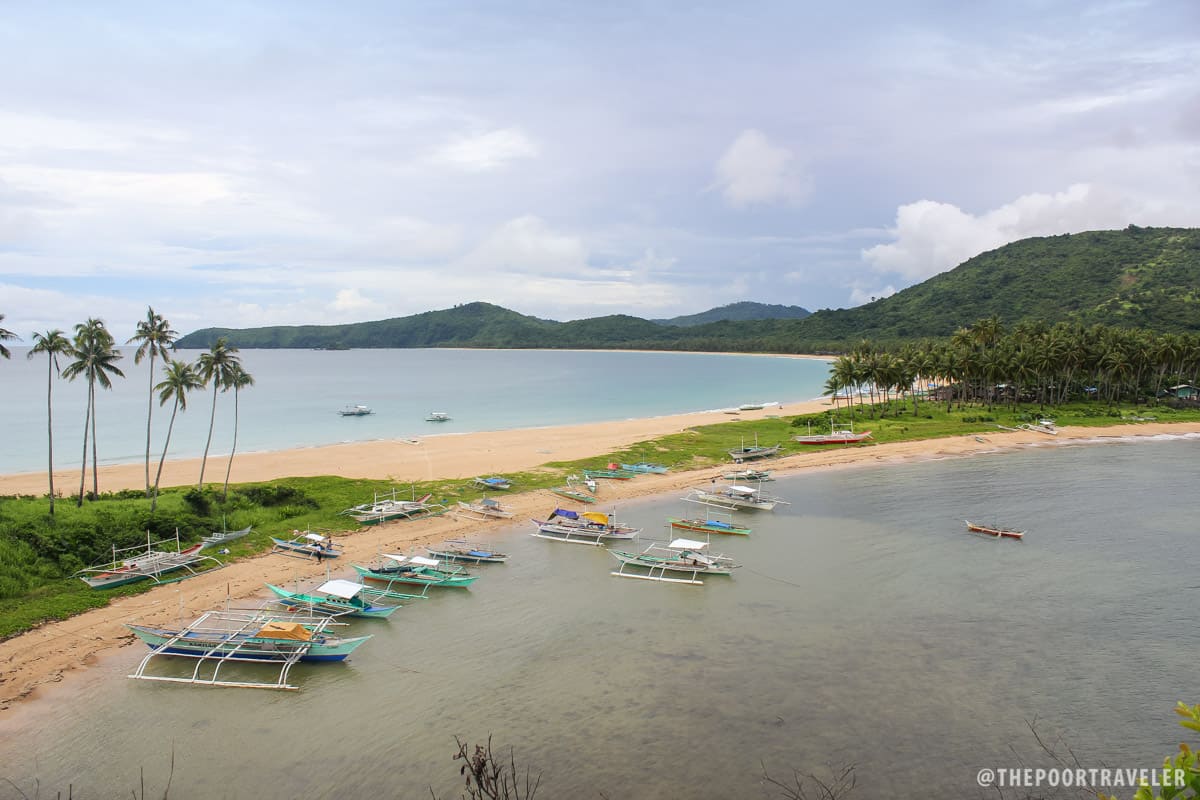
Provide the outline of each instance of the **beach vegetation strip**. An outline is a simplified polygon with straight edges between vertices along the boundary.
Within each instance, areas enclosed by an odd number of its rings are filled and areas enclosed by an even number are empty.
[[[143,491],[132,490],[92,496],[82,507],[61,503],[50,516],[48,496],[0,496],[0,638],[6,638],[48,621],[61,619],[108,603],[112,598],[147,591],[154,583],[145,581],[102,591],[93,590],[74,576],[80,570],[110,558],[113,549],[144,542],[148,532],[155,540],[172,537],[177,529],[185,547],[218,530],[253,527],[251,534],[229,543],[218,557],[225,562],[271,550],[271,535],[314,529],[332,530],[336,538],[358,528],[340,512],[382,492],[428,496],[445,505],[481,500],[487,493],[471,478],[406,482],[396,477],[379,480],[349,479],[331,476],[298,478],[234,485],[223,500],[220,485],[163,489],[153,512]],[[844,406],[824,413],[728,422],[689,428],[587,459],[551,463],[529,471],[505,474],[514,483],[513,495],[561,486],[566,476],[620,462],[631,463],[652,458],[677,473],[727,467],[732,463],[728,451],[746,441],[783,445],[779,457],[816,450],[791,440],[808,429],[825,430],[849,420],[871,419],[872,439],[853,445],[831,444],[826,448],[873,447],[886,443],[992,433],[1035,423],[1043,413],[1030,406],[986,406],[974,404],[923,403],[915,414],[911,404],[856,402],[852,409]],[[1122,426],[1151,414],[1160,422],[1200,422],[1199,409],[1120,405],[1085,400],[1053,408],[1058,426]]]

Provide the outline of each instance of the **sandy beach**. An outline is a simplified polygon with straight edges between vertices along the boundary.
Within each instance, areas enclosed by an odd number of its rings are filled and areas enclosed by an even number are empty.
[[[237,482],[267,481],[278,477],[335,474],[347,477],[411,480],[469,477],[488,473],[527,470],[550,461],[575,459],[608,452],[651,437],[735,418],[717,411],[630,421],[426,438],[416,445],[395,441],[372,442],[281,452],[238,455],[231,480]],[[58,623],[52,623],[0,643],[0,711],[22,700],[31,700],[97,659],[135,641],[122,623],[169,624],[182,614],[193,616],[232,600],[264,599],[263,584],[293,581],[298,575],[315,580],[324,575],[324,566],[275,555],[260,555],[175,585],[157,588]],[[805,470],[961,456],[1027,446],[1165,434],[1200,433],[1200,424],[1140,423],[1101,428],[1061,428],[1056,438],[1029,431],[1004,431],[931,440],[800,453],[771,461],[770,468],[779,475]],[[345,562],[368,560],[382,550],[406,550],[457,536],[481,534],[504,523],[467,521],[446,516],[363,529],[339,538],[345,548]],[[639,497],[676,492],[707,482],[716,470],[644,476],[605,487],[605,505]],[[547,491],[536,491],[503,498],[518,521],[543,512],[562,501]],[[141,488],[143,479],[141,464],[101,468],[101,489]],[[44,492],[45,474],[0,476],[0,495]],[[196,461],[179,461],[167,466],[170,484],[187,484],[199,473]],[[824,410],[823,400],[806,403],[784,403],[783,414]],[[782,412],[778,407],[739,413],[738,418],[752,419]]]

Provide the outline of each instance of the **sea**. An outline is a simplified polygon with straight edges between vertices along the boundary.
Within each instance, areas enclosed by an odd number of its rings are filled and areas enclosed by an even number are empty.
[[[1041,743],[1073,767],[1151,770],[1195,735],[1177,725],[1175,702],[1197,703],[1196,554],[1200,500],[1195,490],[1200,436],[1156,437],[1059,442],[977,455],[812,470],[766,485],[789,502],[771,512],[737,513],[752,535],[714,538],[712,549],[732,555],[741,567],[692,587],[622,579],[608,550],[533,539],[528,520],[481,525],[479,539],[511,554],[509,563],[472,568],[482,576],[468,589],[441,590],[407,604],[388,621],[354,621],[348,632],[375,637],[343,664],[297,666],[290,675],[297,693],[159,685],[126,679],[146,650],[126,647],[29,702],[0,712],[0,798],[46,796],[115,797],[141,792],[175,798],[462,797],[456,741],[484,744],[540,784],[540,798],[777,798],[789,796],[766,779],[803,784],[809,797],[849,767],[856,797],[944,798],[1044,795],[1049,787],[999,793],[978,783],[986,771],[1056,766]],[[644,528],[641,541],[614,545],[634,550],[667,538],[666,516],[701,510],[673,494],[620,504],[617,517]],[[966,532],[965,519],[1026,530],[1024,541],[998,540]],[[1108,785],[1105,793],[1130,798],[1133,788]],[[187,581],[167,591],[185,596]]]
[[[339,443],[630,419],[735,407],[743,404],[805,400],[821,396],[830,366],[826,360],[768,356],[647,352],[412,349],[363,350],[242,350],[238,355],[255,384],[237,393],[237,452],[270,451]],[[60,469],[79,465],[82,454],[87,390],[85,379],[50,381],[45,357],[27,358],[28,348],[13,348],[12,360],[0,362],[0,417],[6,421],[0,452],[0,473],[35,472],[47,466],[47,389],[53,398],[54,464]],[[152,379],[147,360],[135,365],[131,348],[118,363],[126,377],[113,379],[112,389],[99,391],[96,408],[99,463],[137,463],[144,459],[151,384],[163,380],[159,359]],[[190,393],[172,428],[168,458],[199,457],[204,451],[214,408],[212,388]],[[217,393],[210,455],[228,454],[233,445],[235,413],[233,392]],[[156,461],[163,451],[173,403],[163,406],[154,398],[150,456]],[[344,417],[338,411],[360,403],[374,410],[370,416]],[[434,410],[450,415],[450,422],[426,422]],[[194,362],[203,351],[179,351],[175,357]]]

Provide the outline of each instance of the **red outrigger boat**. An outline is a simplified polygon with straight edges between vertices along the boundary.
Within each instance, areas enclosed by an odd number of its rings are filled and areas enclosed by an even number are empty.
[[[998,538],[1002,537],[1022,539],[1024,535],[1024,531],[982,525],[966,520],[966,525],[969,531],[990,535]]]

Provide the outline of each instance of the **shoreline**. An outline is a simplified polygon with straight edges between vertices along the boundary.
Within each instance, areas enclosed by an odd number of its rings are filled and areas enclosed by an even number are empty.
[[[306,446],[281,450],[253,451],[235,454],[230,483],[254,483],[292,477],[311,477],[327,475],[359,479],[391,479],[399,481],[470,478],[489,472],[523,472],[553,461],[569,461],[590,457],[691,427],[740,420],[758,420],[787,411],[788,415],[823,412],[832,405],[828,399],[785,402],[753,411],[740,411],[735,415],[719,409],[623,420],[460,433],[444,432],[421,437],[402,437]],[[102,493],[145,488],[145,466],[143,461],[99,466],[99,482]],[[44,471],[0,474],[0,495],[46,495],[48,474]],[[188,486],[199,477],[201,458],[192,457],[165,461],[160,487]],[[209,455],[207,469],[214,478],[206,484],[223,484],[227,454]],[[55,468],[54,477],[57,488],[77,485],[81,469],[77,466],[67,469]],[[63,498],[71,495],[59,489]]]
[[[188,580],[127,597],[60,622],[52,622],[0,643],[0,712],[29,705],[54,685],[84,674],[87,666],[135,641],[123,625],[128,622],[152,625],[168,623],[180,615],[193,616],[227,602],[261,598],[264,583],[286,583],[294,579],[316,580],[324,574],[324,565],[276,558],[265,552]],[[962,457],[1072,442],[1082,444],[1111,442],[1163,435],[1200,434],[1200,423],[1144,423],[1099,427],[1063,427],[1055,438],[1031,431],[1008,431],[798,453],[770,461],[770,469],[781,477],[818,469],[893,465],[934,458]],[[514,521],[482,522],[446,516],[361,528],[340,538],[346,563],[370,558],[384,548],[405,550],[448,539],[521,524],[516,522],[561,501],[545,489],[505,497],[504,502],[515,514]],[[650,474],[606,488],[606,500],[613,503],[677,492],[709,481],[713,468],[655,475]],[[648,436],[643,427],[627,425],[611,432],[603,423],[593,435],[580,458],[599,453]],[[554,453],[550,460],[534,444],[530,449],[544,462],[570,458],[570,453]],[[296,450],[273,455],[284,469]],[[715,415],[679,415],[684,418],[703,417],[690,424],[709,424]],[[141,488],[141,464],[132,466],[136,488]],[[424,446],[388,443],[414,452]],[[677,426],[664,432],[678,430],[679,416],[670,418]],[[328,459],[320,474],[330,474]],[[252,481],[239,473],[238,483]],[[766,414],[767,409],[742,414]],[[477,461],[471,475],[480,474]],[[186,599],[179,589],[187,586]],[[438,467],[449,468],[449,460]]]

